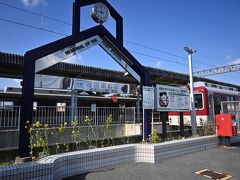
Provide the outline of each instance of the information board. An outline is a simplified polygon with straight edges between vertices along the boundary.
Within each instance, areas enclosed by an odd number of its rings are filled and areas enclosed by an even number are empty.
[[[156,85],[156,106],[158,111],[179,111],[177,112],[189,111],[190,106],[189,89],[187,88],[183,88],[175,87],[160,85]]]
[[[154,109],[154,87],[143,86],[143,108],[146,109]]]

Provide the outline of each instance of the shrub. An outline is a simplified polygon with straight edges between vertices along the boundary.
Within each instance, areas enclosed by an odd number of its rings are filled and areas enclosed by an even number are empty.
[[[150,135],[149,136],[149,142],[151,143],[155,143],[159,142],[160,139],[158,135],[157,134],[157,130],[156,129],[152,129],[152,131]]]

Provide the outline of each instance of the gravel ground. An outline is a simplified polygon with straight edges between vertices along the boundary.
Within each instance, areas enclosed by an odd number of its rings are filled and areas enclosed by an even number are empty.
[[[191,154],[163,160],[155,164],[143,163],[132,163],[106,170],[98,172],[93,172],[79,175],[66,179],[79,180],[85,179],[90,180],[161,180],[181,180],[192,179],[196,180],[200,179],[205,180],[209,178],[204,177],[194,174],[194,172],[204,169],[209,169],[214,170],[218,172],[227,174],[233,176],[230,180],[240,180],[240,142],[231,147],[219,147],[212,149],[198,152]]]

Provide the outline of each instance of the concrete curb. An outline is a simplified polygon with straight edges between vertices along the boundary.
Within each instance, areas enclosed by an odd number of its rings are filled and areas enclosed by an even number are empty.
[[[205,150],[219,146],[218,137],[216,136],[206,136],[204,137],[199,137],[188,139],[178,140],[156,144],[132,144],[115,146],[103,148],[94,149],[79,151],[72,152],[49,156],[44,158],[39,161],[19,164],[9,165],[11,166],[0,167],[0,179],[16,180],[17,179],[38,179],[36,180],[45,179],[60,179],[88,172],[92,172],[106,169],[110,167],[114,167],[123,164],[131,162],[139,162],[154,163],[162,159],[173,157],[181,155],[195,152]],[[235,142],[240,141],[240,136],[233,139]]]

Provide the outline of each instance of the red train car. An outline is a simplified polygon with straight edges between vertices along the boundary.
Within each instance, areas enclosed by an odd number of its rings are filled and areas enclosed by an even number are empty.
[[[216,114],[220,114],[221,106],[221,102],[224,101],[239,101],[240,99],[240,92],[238,92],[237,88],[229,87],[216,84],[209,83],[203,82],[195,82],[194,85],[194,97],[195,101],[196,119],[197,126],[201,126],[207,122],[208,121],[215,122],[215,116]],[[179,114],[178,112],[169,112],[169,125],[175,126],[179,126],[180,119]],[[184,124],[185,126],[189,126],[191,125],[190,112],[184,112]]]

